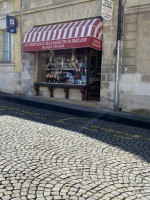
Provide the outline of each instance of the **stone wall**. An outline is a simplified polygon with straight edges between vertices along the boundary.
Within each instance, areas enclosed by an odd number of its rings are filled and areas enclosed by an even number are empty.
[[[27,53],[25,54],[24,55],[23,59],[22,74],[22,94],[29,96],[31,96],[35,94],[34,87],[34,76],[35,72],[34,59],[34,55]]]
[[[113,53],[116,46],[117,36],[117,23],[118,11],[117,13],[118,7],[118,1],[114,1],[114,7],[113,16],[112,20],[108,21],[104,20],[103,23],[103,42],[102,59],[101,78],[101,93],[100,102],[102,107],[111,108],[113,108],[114,100],[114,96],[115,82],[114,84],[115,78],[115,67],[116,57]]]
[[[84,3],[88,1],[96,1],[94,0],[25,0],[27,1],[22,1],[23,10],[24,9],[28,9],[26,10],[32,9],[30,10],[31,12],[34,10],[31,10],[35,8],[38,9],[44,9],[45,11],[45,7],[44,6],[51,8],[49,9],[53,8],[53,6],[59,7],[62,6],[66,5],[65,6],[73,4],[81,3],[84,2]]]
[[[0,64],[0,91],[10,93],[12,93],[13,95],[14,91],[14,75],[15,77],[14,70],[14,65],[12,64]]]
[[[11,63],[3,63],[3,31],[5,28],[5,17],[1,16],[6,12],[5,8],[3,11],[3,6],[4,8],[7,4],[6,5],[2,3],[6,3],[4,0],[4,2],[0,2],[0,10],[2,9],[0,20],[0,51],[0,91],[4,92],[13,93],[14,93],[14,76],[15,76],[14,72],[14,67],[13,59],[14,57],[12,53],[11,57]],[[13,46],[13,36],[11,36],[12,40],[11,42]]]
[[[123,26],[122,40],[120,52],[120,67],[119,71],[120,75],[119,84],[119,106],[122,110],[127,111],[132,111],[137,109],[144,110],[150,110],[150,62],[150,38],[149,34],[150,30],[150,4],[149,0],[142,0],[144,1],[136,0],[126,1],[124,13]],[[110,33],[105,31],[109,24],[113,23],[113,19],[112,22],[108,22],[104,23],[104,27],[103,56],[102,75],[101,80],[102,80],[101,91],[101,106],[109,108],[113,108],[114,99],[115,73],[115,62],[110,62],[116,60],[112,53],[115,38],[111,37],[110,34],[113,29],[111,29]],[[117,17],[115,13],[117,13],[117,5],[115,5],[115,10],[114,17],[117,22]],[[106,64],[109,63],[110,65]]]
[[[36,12],[34,9],[29,9],[23,10],[23,34],[30,28],[34,26],[38,26],[48,24],[58,23],[88,18],[97,17],[101,15],[101,0],[87,0],[83,1],[79,0],[81,1],[72,1],[72,3],[65,4],[63,3],[54,6],[50,5],[43,7],[36,8]]]
[[[124,110],[130,111],[138,109],[142,110],[150,110],[150,52],[150,38],[149,34],[150,30],[150,2],[145,0],[141,1],[137,1],[131,2],[126,5],[124,21],[123,42],[123,49],[122,62],[120,82],[120,106]]]
[[[21,64],[21,60],[20,41],[20,31],[19,14],[17,13],[21,12],[18,10],[20,9],[19,0],[2,0],[4,1],[0,1],[0,44],[1,42],[0,49],[0,91],[20,94],[21,92],[21,71],[22,69]],[[11,62],[9,63],[4,63],[3,60],[3,36],[3,32],[6,28],[6,15],[10,15],[15,16],[17,17],[18,23],[17,34],[11,34]]]
[[[0,15],[9,14],[7,13],[12,13],[14,10],[14,0],[5,0],[1,2],[0,3]]]

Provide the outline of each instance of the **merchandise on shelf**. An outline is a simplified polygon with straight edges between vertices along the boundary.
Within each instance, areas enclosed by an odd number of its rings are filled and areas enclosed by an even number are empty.
[[[52,58],[51,56],[48,63],[46,66],[46,80],[47,82],[58,83],[77,84],[86,84],[86,80],[87,62],[87,55],[85,54],[79,54],[71,53],[73,54],[61,55],[54,55],[54,53]]]

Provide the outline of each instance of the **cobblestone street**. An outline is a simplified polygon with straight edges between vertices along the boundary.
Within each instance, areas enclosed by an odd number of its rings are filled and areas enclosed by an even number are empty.
[[[74,115],[56,112],[49,110],[26,106],[0,100],[0,199],[5,200],[99,200],[146,200],[150,199],[150,130],[115,123],[102,120],[76,116]]]

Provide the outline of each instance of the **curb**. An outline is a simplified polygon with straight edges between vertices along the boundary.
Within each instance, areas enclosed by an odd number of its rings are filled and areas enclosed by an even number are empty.
[[[133,114],[134,113],[120,112],[116,112],[108,110],[99,109],[91,108],[84,106],[75,105],[66,103],[58,102],[50,100],[47,100],[39,99],[36,97],[32,97],[26,96],[16,95],[0,92],[0,99],[16,103],[35,107],[45,109],[49,109],[54,111],[61,112],[74,115],[86,117],[95,118],[108,121],[127,125],[134,126],[147,129],[150,129],[150,118],[149,116]]]

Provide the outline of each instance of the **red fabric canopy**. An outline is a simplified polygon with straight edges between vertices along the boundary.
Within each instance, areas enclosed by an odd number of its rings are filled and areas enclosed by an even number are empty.
[[[25,35],[23,45],[23,51],[31,52],[38,51],[48,50],[61,49],[78,48],[87,47],[91,47],[98,50],[102,50],[102,19],[98,18],[94,18],[96,19],[91,19],[85,20],[66,23],[53,25],[38,27],[34,27],[29,30]]]

